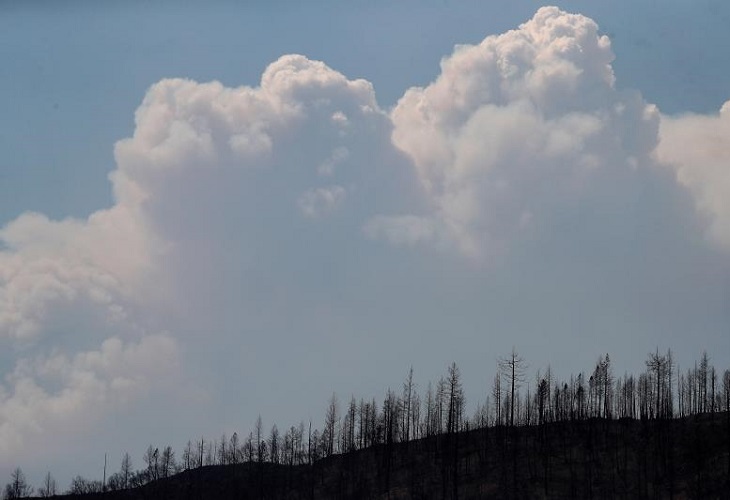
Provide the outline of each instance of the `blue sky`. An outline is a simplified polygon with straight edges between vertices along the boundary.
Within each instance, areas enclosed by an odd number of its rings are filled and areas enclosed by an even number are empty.
[[[139,457],[152,439],[178,448],[198,434],[246,433],[258,415],[283,427],[320,416],[329,394],[381,397],[388,386],[398,386],[412,364],[422,389],[454,359],[461,365],[471,404],[483,399],[495,370],[495,359],[516,345],[535,371],[552,363],[563,375],[590,368],[597,356],[610,351],[617,372],[641,370],[646,352],[672,347],[683,367],[708,349],[718,367],[730,366],[730,286],[728,176],[729,114],[717,114],[730,95],[730,72],[725,61],[730,10],[723,1],[672,2],[558,2],[559,8],[589,16],[610,39],[610,49],[594,36],[581,41],[587,55],[546,53],[532,64],[547,75],[543,81],[513,78],[481,64],[490,52],[510,51],[515,40],[506,35],[481,51],[465,49],[440,67],[458,44],[475,44],[530,20],[542,4],[534,2],[310,2],[188,3],[0,2],[0,226],[0,378],[0,438],[5,439],[0,478],[20,464],[37,483],[48,468],[65,484],[72,475],[95,476],[99,455]],[[272,78],[265,92],[237,94],[229,89],[258,86],[265,71]],[[567,60],[587,76],[559,73]],[[603,78],[609,51],[615,84]],[[505,81],[499,92],[488,84],[496,74]],[[429,108],[431,119],[419,115],[417,103]],[[285,54],[303,54],[307,59],[278,59]],[[161,79],[178,77],[209,85]],[[488,98],[473,88],[491,89]]]

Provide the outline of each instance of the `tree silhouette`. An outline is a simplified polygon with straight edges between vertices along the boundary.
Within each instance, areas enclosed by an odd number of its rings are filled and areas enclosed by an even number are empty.
[[[22,498],[26,498],[32,495],[33,490],[28,483],[22,470],[18,466],[11,474],[11,481],[6,485],[4,493],[4,499],[9,500],[13,500]]]
[[[160,474],[162,478],[166,478],[170,476],[175,470],[176,466],[175,459],[175,455],[172,447],[168,445],[164,448],[161,456],[160,465]]]
[[[271,429],[269,438],[268,443],[269,455],[269,459],[272,463],[276,464],[280,464],[280,439],[278,427],[275,423]]]
[[[409,441],[411,436],[411,432],[412,416],[413,412],[412,408],[414,387],[413,376],[413,367],[411,366],[406,380],[403,385],[403,418],[404,422],[402,434],[405,441]]]
[[[241,454],[240,449],[240,441],[237,432],[234,432],[231,437],[228,447],[229,463],[236,464],[240,463],[240,458]]]
[[[447,433],[450,434],[457,432],[461,429],[461,421],[465,402],[461,380],[460,370],[454,361],[448,368],[448,400],[447,423]]]
[[[646,362],[646,365],[649,370],[654,381],[655,392],[653,395],[655,406],[655,418],[670,418],[673,412],[671,392],[672,368],[671,351],[668,352],[666,356],[658,354],[658,350],[653,354],[649,354],[649,358]]]
[[[727,454],[727,482],[730,487],[730,369],[725,371],[723,377],[723,389],[726,418],[726,430]]]
[[[43,498],[47,498],[52,497],[57,495],[57,489],[56,482],[50,472],[48,472],[44,478],[44,483],[38,491],[38,495]]]
[[[330,456],[335,452],[336,434],[337,430],[336,428],[338,420],[338,403],[336,395],[333,393],[328,406],[326,414],[324,427],[321,438],[323,441],[324,449],[323,451],[325,456]]]
[[[121,462],[120,471],[122,482],[122,487],[125,489],[129,487],[130,478],[133,472],[132,466],[132,462],[131,458],[129,454],[125,452]]]
[[[147,465],[147,472],[149,480],[157,480],[159,477],[159,449],[149,445],[143,457],[144,460]]]
[[[515,400],[515,394],[524,380],[525,371],[526,367],[523,358],[519,356],[514,346],[509,356],[500,358],[498,363],[501,375],[508,379],[510,390],[510,427],[514,427]]]

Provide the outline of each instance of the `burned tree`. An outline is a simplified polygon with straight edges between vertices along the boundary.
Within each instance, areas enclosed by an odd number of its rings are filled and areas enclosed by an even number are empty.
[[[515,397],[516,392],[524,381],[525,369],[525,364],[523,358],[518,355],[517,351],[513,348],[509,356],[500,358],[498,363],[501,376],[506,378],[509,383],[510,391],[510,427],[514,427]]]

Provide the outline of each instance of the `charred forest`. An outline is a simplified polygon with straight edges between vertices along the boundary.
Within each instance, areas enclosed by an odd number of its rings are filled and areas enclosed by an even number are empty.
[[[615,375],[609,355],[599,357],[592,370],[558,381],[549,367],[528,377],[526,361],[514,350],[497,361],[497,372],[484,399],[467,415],[461,373],[453,362],[439,380],[422,389],[416,385],[412,367],[397,390],[388,390],[383,398],[340,400],[334,393],[327,403],[322,425],[305,421],[281,430],[275,425],[266,429],[260,417],[249,434],[190,439],[177,453],[171,445],[151,444],[136,457],[125,452],[116,468],[106,467],[102,478],[75,477],[66,489],[59,488],[50,471],[41,485],[32,488],[19,467],[12,474],[2,493],[5,499],[44,497],[103,499],[194,499],[445,498],[730,498],[730,369],[717,371],[706,352],[691,368],[682,370],[675,365],[671,351],[649,353],[642,373]]]

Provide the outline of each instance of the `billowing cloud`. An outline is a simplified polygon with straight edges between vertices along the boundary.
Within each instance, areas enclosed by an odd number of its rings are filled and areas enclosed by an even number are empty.
[[[0,254],[0,336],[27,339],[43,334],[49,324],[57,324],[59,318],[52,315],[67,309],[75,309],[83,304],[99,310],[99,321],[116,322],[126,320],[129,302],[144,284],[144,275],[152,266],[152,247],[154,239],[145,229],[141,219],[132,215],[128,208],[120,205],[108,210],[95,213],[86,221],[73,220],[53,221],[40,214],[26,213],[0,230],[0,238],[5,248]]]
[[[730,100],[722,106],[719,114],[710,116],[691,114],[676,117],[662,116],[660,134],[661,140],[657,149],[657,159],[675,168],[678,181],[689,189],[696,201],[698,209],[707,217],[710,237],[715,242],[726,249],[730,249]]]
[[[213,278],[221,273],[245,278],[253,260],[266,269],[265,257],[288,234],[295,239],[301,221],[339,214],[352,222],[353,236],[373,209],[368,185],[383,167],[382,150],[395,154],[390,145],[390,121],[377,105],[371,85],[363,80],[350,80],[320,62],[290,54],[269,65],[258,87],[227,88],[216,82],[202,84],[182,79],[163,80],[150,88],[137,112],[134,136],[118,142],[115,149],[117,167],[111,175],[115,204],[82,220],[53,221],[40,214],[26,213],[0,230],[0,336],[18,349],[15,367],[0,386],[0,440],[4,457],[22,446],[24,439],[56,429],[84,414],[90,420],[110,409],[109,401],[129,400],[140,387],[159,391],[161,376],[177,369],[182,332],[159,334],[195,315],[199,325],[214,329],[216,321],[207,301],[228,291]]]
[[[171,387],[179,367],[179,352],[175,341],[167,335],[148,335],[136,342],[124,342],[115,336],[104,340],[98,350],[79,352],[71,356],[57,351],[47,356],[19,360],[14,370],[5,377],[5,384],[0,387],[0,452],[4,457],[20,456],[45,442],[45,449],[54,448],[50,437],[59,434],[81,434],[107,412],[120,409],[130,401],[152,390]]]
[[[409,89],[393,111],[393,142],[411,157],[431,201],[430,226],[440,225],[441,230],[424,232],[423,217],[410,219],[417,227],[407,233],[442,235],[447,232],[460,251],[476,257],[503,252],[515,235],[538,223],[543,215],[590,192],[607,177],[627,176],[635,168],[645,166],[656,141],[659,114],[636,94],[616,91],[611,63],[614,58],[608,37],[599,35],[597,24],[587,17],[565,13],[553,7],[546,7],[517,29],[498,36],[490,36],[475,46],[461,46],[441,63],[441,75],[429,86]],[[402,227],[409,219],[394,218],[395,227]]]

